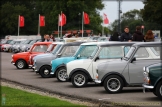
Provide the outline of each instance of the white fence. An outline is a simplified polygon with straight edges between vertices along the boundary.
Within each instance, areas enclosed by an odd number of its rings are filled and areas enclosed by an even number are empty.
[[[25,35],[17,36],[7,35],[6,37],[5,35],[5,39],[12,39],[10,40],[15,39],[41,39],[41,36],[33,35],[28,35],[30,36]]]

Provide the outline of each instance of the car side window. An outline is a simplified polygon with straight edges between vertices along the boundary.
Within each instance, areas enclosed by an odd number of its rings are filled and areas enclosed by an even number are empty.
[[[161,48],[159,47],[151,47],[152,52],[157,56],[160,56],[160,52]]]
[[[76,51],[77,50],[79,46],[67,46],[66,48],[65,46],[62,52],[62,57],[68,57],[73,56]]]
[[[130,49],[132,47],[128,46],[125,46],[124,49],[124,55],[126,55]]]
[[[123,57],[123,53],[122,46],[112,46],[108,47],[103,47],[100,52],[99,54],[99,58],[102,59],[109,59],[114,58],[114,59]]]
[[[141,47],[137,49],[139,50],[136,51],[135,57],[138,58],[148,58],[149,57],[149,53],[147,51],[145,47]]]

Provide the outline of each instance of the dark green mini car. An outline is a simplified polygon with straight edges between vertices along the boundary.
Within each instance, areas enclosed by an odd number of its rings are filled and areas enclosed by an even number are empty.
[[[144,81],[143,88],[144,86],[144,91],[145,93],[145,89],[149,89],[151,91],[158,97],[161,99],[162,99],[162,63],[158,63],[154,64],[151,65],[147,66],[146,65],[143,69],[144,71],[143,75],[144,73]]]

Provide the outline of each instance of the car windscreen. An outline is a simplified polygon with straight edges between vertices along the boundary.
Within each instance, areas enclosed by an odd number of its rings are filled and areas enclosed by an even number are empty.
[[[75,54],[75,57],[77,55],[82,58],[93,58],[96,53],[98,49],[98,46],[96,45],[81,45],[80,47]]]
[[[52,54],[56,55],[54,54],[58,53],[58,50],[61,48],[62,44],[57,44],[52,52]]]
[[[7,40],[6,44],[8,44],[13,40]]]
[[[62,57],[69,57],[74,55],[79,46],[66,46],[62,49],[62,53],[61,51],[62,54]]]
[[[50,45],[47,50],[47,52],[49,52],[53,51],[54,47],[55,49],[56,44],[50,44]]]
[[[130,49],[124,58],[124,59],[128,60],[131,56],[134,51],[135,51],[135,47],[131,47]]]
[[[47,45],[35,45],[35,46],[32,50],[32,52],[46,52],[46,51],[48,47]]]

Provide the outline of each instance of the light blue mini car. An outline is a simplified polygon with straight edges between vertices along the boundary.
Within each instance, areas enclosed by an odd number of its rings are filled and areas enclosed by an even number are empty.
[[[97,44],[99,44],[102,42],[92,42],[88,43],[85,43],[81,44],[79,48],[74,55],[70,57],[66,57],[58,58],[54,60],[51,61],[51,68],[52,66],[51,73],[53,76],[55,73],[58,80],[59,81],[66,81],[66,75],[67,77],[66,68],[66,63],[67,63],[74,60],[82,59],[86,59],[93,56],[97,52],[98,48],[97,49]],[[61,56],[61,53],[60,54]]]

